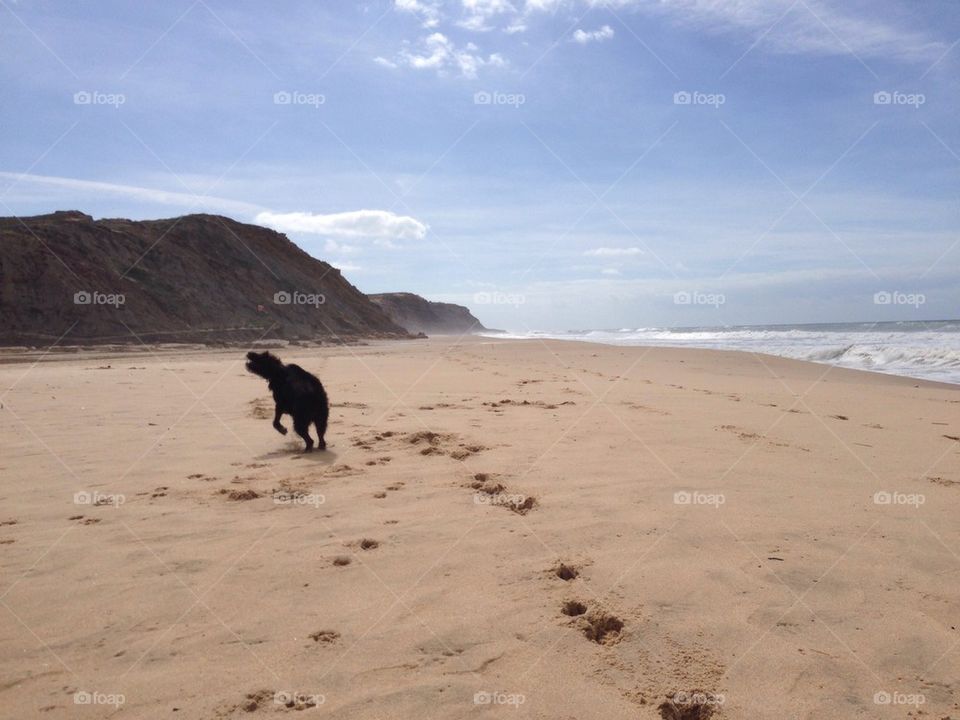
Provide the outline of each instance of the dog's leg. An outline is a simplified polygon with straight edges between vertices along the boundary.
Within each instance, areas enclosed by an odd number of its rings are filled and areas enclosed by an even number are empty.
[[[319,440],[318,444],[318,448],[322,450],[326,450],[325,434],[327,427],[329,411],[327,407],[323,407],[318,413],[315,422]]]
[[[278,404],[275,408],[275,414],[273,422],[273,426],[281,435],[286,435],[288,431],[287,431],[286,427],[281,424],[280,420],[283,414]]]
[[[309,421],[299,417],[294,417],[294,431],[305,441],[306,445],[304,452],[310,452],[313,448],[313,441],[309,433]]]

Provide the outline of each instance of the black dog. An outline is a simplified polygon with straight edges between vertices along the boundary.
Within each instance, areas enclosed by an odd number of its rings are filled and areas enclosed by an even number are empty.
[[[285,436],[287,429],[279,422],[283,414],[292,415],[294,422],[294,430],[306,443],[305,452],[313,450],[313,441],[309,433],[310,424],[315,423],[319,439],[318,446],[321,450],[327,448],[324,437],[327,427],[329,410],[328,399],[322,384],[316,377],[295,364],[284,365],[280,359],[268,352],[257,353],[252,351],[247,353],[246,367],[248,371],[267,380],[275,402],[275,414],[272,427]]]

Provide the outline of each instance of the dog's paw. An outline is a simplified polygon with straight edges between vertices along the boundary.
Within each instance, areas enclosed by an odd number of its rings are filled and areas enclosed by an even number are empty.
[[[287,428],[282,425],[276,424],[278,425],[274,425],[274,428],[282,435],[286,435],[288,432]]]

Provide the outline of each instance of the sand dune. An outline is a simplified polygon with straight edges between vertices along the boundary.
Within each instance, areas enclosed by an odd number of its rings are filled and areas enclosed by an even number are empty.
[[[320,375],[333,401],[327,453],[299,454],[300,440],[273,432],[265,384],[245,372],[240,351],[174,351],[29,355],[8,352],[0,369],[1,496],[0,703],[6,717],[245,717],[299,710],[341,718],[491,717],[572,718],[855,718],[956,717],[960,653],[960,392],[954,387],[742,353],[611,347],[575,343],[446,338],[335,349],[288,349],[280,355]]]

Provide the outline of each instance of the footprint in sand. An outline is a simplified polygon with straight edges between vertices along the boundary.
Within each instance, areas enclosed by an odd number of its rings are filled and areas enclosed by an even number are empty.
[[[601,610],[597,610],[590,613],[582,618],[580,625],[585,637],[592,642],[603,645],[611,645],[620,641],[624,624],[622,620],[613,615]]]
[[[566,600],[561,607],[561,613],[566,616],[576,618],[575,624],[589,641],[603,645],[613,645],[621,640],[624,623],[621,619],[601,609],[590,611],[585,603],[577,600]]]
[[[349,556],[338,556],[333,559],[332,563],[334,566],[343,567],[351,564],[352,560]]]
[[[685,692],[681,691],[671,694],[658,708],[662,720],[708,720],[713,716],[715,709],[723,703],[723,695],[695,690]]]
[[[274,407],[271,400],[263,398],[258,398],[248,402],[248,415],[256,419],[269,419],[273,417]]]
[[[575,566],[566,564],[561,562],[551,571],[555,576],[565,581],[571,581],[575,579],[579,576],[579,571]]]
[[[329,644],[336,642],[341,637],[339,632],[331,630],[320,630],[309,635],[309,638],[318,643]]]
[[[250,488],[242,489],[236,489],[232,490],[228,488],[223,488],[218,491],[218,495],[226,495],[227,499],[231,501],[249,501],[262,497],[259,493]]]
[[[536,498],[522,494],[508,491],[504,485],[496,480],[488,473],[476,473],[468,484],[471,489],[475,490],[474,503],[481,505],[493,505],[505,507],[515,513],[524,515],[538,505]]]
[[[316,707],[324,702],[323,696],[318,694],[309,694],[297,692],[273,691],[264,689],[248,693],[240,703],[225,707],[223,711],[226,716],[233,715],[238,709],[250,714],[260,710],[265,710],[271,705],[275,709],[300,711]]]

